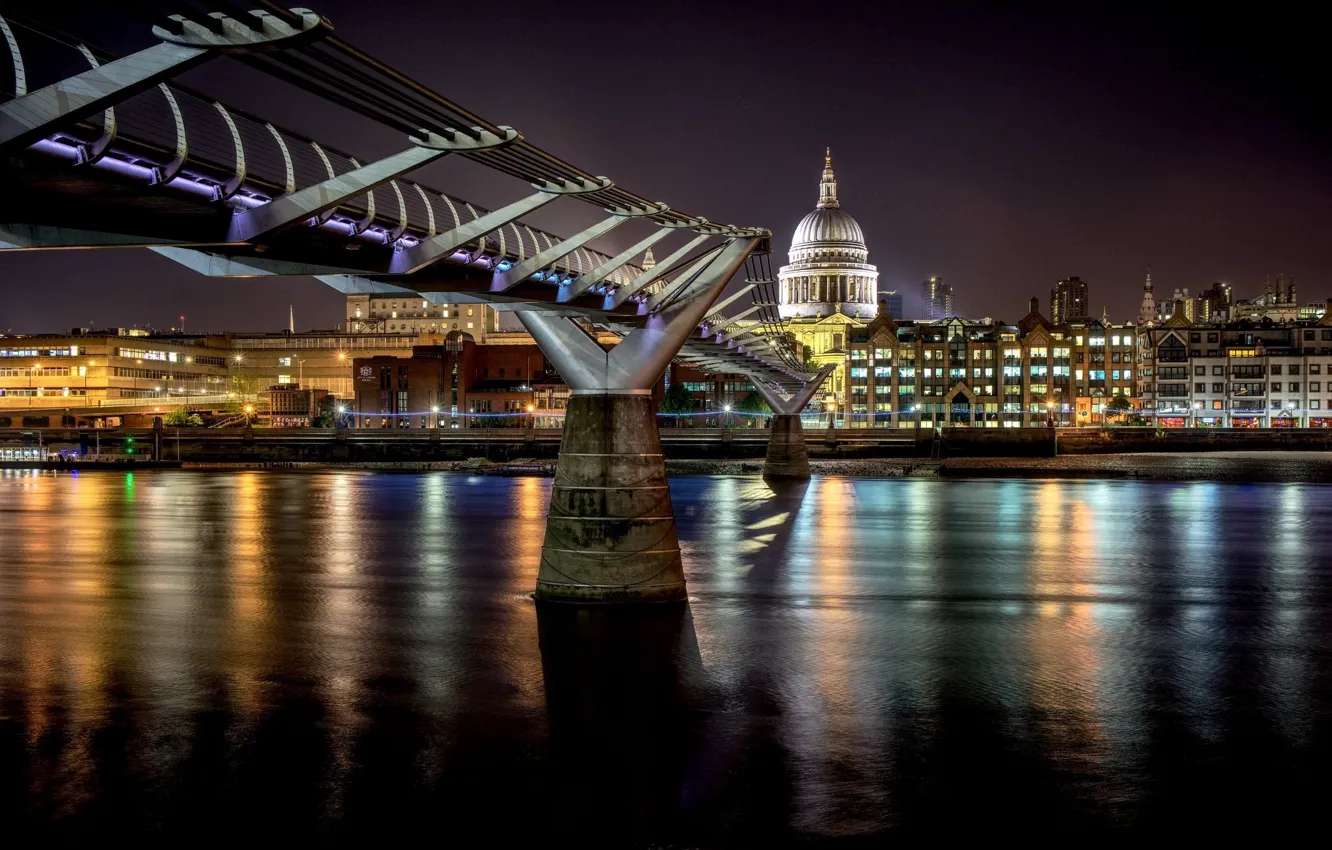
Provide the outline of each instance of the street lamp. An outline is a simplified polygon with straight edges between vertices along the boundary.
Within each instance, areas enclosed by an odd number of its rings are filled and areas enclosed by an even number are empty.
[[[1051,428],[1055,427],[1053,415],[1054,403],[1053,401],[1046,401],[1047,413],[1047,425]]]
[[[526,407],[527,412],[529,415],[529,428],[535,428],[534,417],[535,405],[530,403]]]

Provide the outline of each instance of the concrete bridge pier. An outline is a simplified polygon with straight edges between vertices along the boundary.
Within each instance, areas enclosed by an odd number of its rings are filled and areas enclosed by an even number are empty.
[[[831,366],[825,368],[796,392],[787,398],[782,396],[774,389],[756,381],[755,387],[774,412],[770,426],[770,435],[763,473],[765,478],[776,479],[806,479],[810,477],[808,456],[800,414],[832,370]]]
[[[520,311],[518,316],[573,391],[566,414],[535,595],[540,600],[580,603],[630,603],[684,601],[686,586],[651,389],[733,275],[763,238],[743,236],[731,238],[674,301],[607,351],[570,318],[537,311]]]

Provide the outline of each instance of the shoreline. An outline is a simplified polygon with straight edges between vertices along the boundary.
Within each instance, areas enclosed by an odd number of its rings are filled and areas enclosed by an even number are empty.
[[[1059,479],[1332,483],[1332,452],[1249,452],[1080,454],[1055,457],[993,457],[838,459],[811,459],[810,466],[814,476],[874,479],[889,478],[930,479]],[[436,471],[508,477],[551,477],[555,462],[542,459],[521,459],[506,463],[485,463],[474,461],[304,462],[297,461],[113,463],[55,464],[5,464],[10,469],[123,472],[161,468],[176,468],[191,471],[257,470],[262,471],[314,472],[349,470],[376,472],[419,472]],[[757,459],[734,460],[668,459],[665,464],[669,475],[710,475],[760,477],[764,463]]]

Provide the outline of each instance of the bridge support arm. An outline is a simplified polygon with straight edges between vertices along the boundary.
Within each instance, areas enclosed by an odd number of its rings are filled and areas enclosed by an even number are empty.
[[[651,391],[652,387],[759,240],[734,239],[710,263],[681,299],[607,352],[570,318],[525,311],[517,315],[573,391],[567,410],[537,582],[537,600],[582,603],[662,602],[684,600],[686,585]]]
[[[538,191],[527,197],[428,239],[413,247],[395,255],[391,271],[397,274],[410,274],[448,257],[458,249],[471,243],[566,194],[586,194],[602,190],[609,185],[609,181],[592,184],[548,184],[537,187]]]
[[[664,207],[659,206],[651,208],[613,209],[610,215],[575,235],[539,252],[527,259],[494,276],[491,289],[496,292],[506,291],[562,258],[567,256],[591,241],[619,226],[630,218],[655,214],[664,211]]]
[[[693,251],[709,239],[714,234],[702,233],[659,262],[654,268],[637,277],[629,284],[619,289],[608,298],[608,308],[618,307],[656,281],[673,270]]]
[[[659,228],[659,229],[588,273],[580,276],[574,281],[561,289],[558,299],[559,303],[565,303],[585,293],[592,287],[600,283],[631,260],[671,233],[670,228]]]
[[[758,381],[754,382],[755,388],[774,411],[770,424],[769,442],[763,474],[767,478],[803,479],[810,477],[808,454],[801,421],[801,412],[834,368],[829,365],[789,397],[784,398],[772,388]]]
[[[276,199],[247,211],[237,213],[230,219],[227,240],[235,243],[248,242],[303,222],[452,152],[485,150],[510,144],[518,138],[518,133],[510,128],[501,128],[505,135],[501,137],[476,128],[480,139],[475,140],[463,134],[456,134],[452,140],[424,130],[419,138],[412,139],[414,147]]]

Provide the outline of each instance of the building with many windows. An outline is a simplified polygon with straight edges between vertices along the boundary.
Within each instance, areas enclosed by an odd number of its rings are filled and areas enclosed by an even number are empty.
[[[1017,324],[952,318],[930,322],[898,322],[882,311],[873,321],[851,333],[845,353],[848,381],[835,400],[843,412],[838,423],[848,427],[918,427],[922,426],[1007,427],[1043,425],[1050,421],[1061,426],[1101,424],[1110,398],[1119,394],[1131,398],[1134,392],[1135,326],[1114,325],[1092,320],[1055,324],[1040,314],[1037,299],[1032,299],[1030,312]]]
[[[899,291],[893,290],[879,292],[879,301],[885,305],[888,315],[896,320],[901,320],[905,318],[903,296]]]
[[[921,283],[921,314],[924,319],[931,320],[942,319],[953,315],[953,287],[945,283],[941,277],[932,276]]]
[[[230,390],[248,395],[270,385],[298,384],[306,389],[323,391],[340,398],[350,398],[355,392],[352,369],[353,359],[371,357],[410,357],[414,346],[422,343],[422,337],[415,334],[326,331],[296,333],[233,333],[222,338],[227,346]],[[426,334],[424,344],[442,341],[444,336]]]
[[[1195,325],[1180,309],[1160,326],[1143,330],[1138,336],[1141,412],[1161,427],[1332,427],[1332,389],[1327,380],[1332,371],[1332,311],[1326,310],[1320,318],[1284,323],[1242,320],[1219,325]]]
[[[1077,276],[1070,276],[1056,282],[1051,291],[1051,320],[1056,324],[1062,324],[1069,321],[1085,321],[1090,318],[1090,309],[1088,285]]]
[[[227,391],[229,346],[224,339],[160,337],[122,331],[82,331],[75,333],[0,338],[0,407],[56,408],[74,406],[98,406],[105,403],[173,397],[215,396]]]
[[[498,314],[490,305],[476,304],[437,304],[418,298],[372,296],[367,294],[348,294],[346,298],[346,330],[355,333],[395,334],[407,335],[428,334],[446,334],[453,331],[466,333],[478,342],[483,342],[486,332],[498,330]]]

